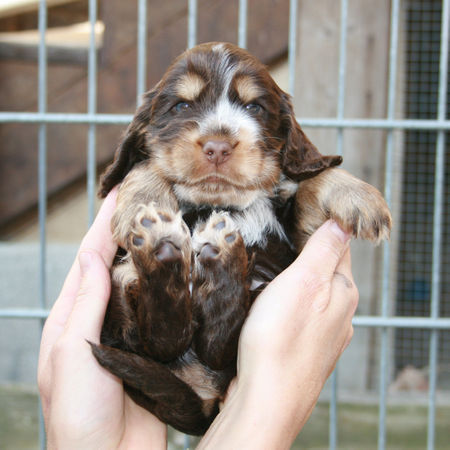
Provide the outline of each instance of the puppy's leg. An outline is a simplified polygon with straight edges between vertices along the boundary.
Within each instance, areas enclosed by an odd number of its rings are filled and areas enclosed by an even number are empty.
[[[111,222],[114,240],[123,249],[128,250],[130,230],[142,205],[148,205],[152,203],[155,205],[164,205],[164,208],[173,211],[178,211],[178,203],[169,184],[160,177],[150,161],[146,161],[134,167],[128,174],[119,189],[117,200],[117,206]]]
[[[123,380],[125,389],[130,397],[138,404],[157,416],[161,421],[168,424],[185,433],[199,435],[205,433],[218,411],[218,399],[210,405],[204,403],[191,387],[171,372],[165,365],[141,356],[121,350],[103,345],[91,344],[92,350],[97,359],[104,368]]]
[[[194,348],[201,361],[211,368],[217,370],[224,369],[236,358],[238,341],[240,332],[250,306],[248,286],[248,262],[247,253],[242,238],[228,215],[221,213],[214,213],[206,223],[194,232],[193,243],[195,255],[195,262],[193,274],[193,295],[194,317],[198,325],[194,338]]]
[[[388,207],[380,192],[375,188],[341,169],[334,168],[325,170],[318,175],[301,182],[298,189],[296,199],[297,241],[297,246],[299,250],[303,247],[309,236],[324,222],[329,219],[333,219],[345,230],[351,232],[354,236],[373,241],[377,243],[389,237],[392,221]]]
[[[170,361],[184,352],[191,342],[193,330],[192,321],[192,309],[189,288],[190,263],[192,254],[189,230],[181,218],[181,214],[159,208],[151,204],[139,209],[128,237],[128,247],[138,278],[129,293],[134,297],[128,301],[134,305],[140,345],[139,352],[161,361]]]
[[[139,338],[136,317],[136,291],[138,287],[138,275],[132,259],[128,255],[120,260],[120,262],[113,266],[111,273],[111,294],[106,313],[102,329],[101,341],[107,345],[123,349],[129,351],[136,351],[139,346]]]

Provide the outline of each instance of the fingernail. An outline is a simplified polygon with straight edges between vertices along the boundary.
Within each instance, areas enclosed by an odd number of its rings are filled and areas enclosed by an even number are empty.
[[[87,251],[81,251],[79,255],[79,262],[82,275],[83,274],[88,270],[91,264],[92,260],[92,253]]]
[[[341,228],[335,221],[331,220],[330,229],[344,244],[350,240],[351,234],[344,231]]]

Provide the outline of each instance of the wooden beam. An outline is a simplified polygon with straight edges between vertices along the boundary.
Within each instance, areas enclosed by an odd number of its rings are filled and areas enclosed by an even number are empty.
[[[86,64],[90,39],[90,26],[89,21],[68,26],[49,28],[46,33],[47,57],[49,62],[62,62],[76,64]],[[8,59],[37,61],[40,36],[38,30],[23,30],[25,31],[4,32],[0,34],[0,59]],[[103,22],[98,21],[95,27],[96,41],[97,51],[101,48],[103,42],[104,26]]]
[[[39,9],[39,0],[3,0],[0,4],[0,18],[13,16],[19,14],[36,11]],[[74,3],[80,0],[47,0],[47,6],[50,7],[63,4]]]

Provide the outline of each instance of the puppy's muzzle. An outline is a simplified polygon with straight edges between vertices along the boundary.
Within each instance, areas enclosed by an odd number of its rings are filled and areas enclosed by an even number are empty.
[[[214,165],[218,166],[226,162],[231,156],[233,151],[233,147],[228,141],[222,140],[209,140],[203,144],[202,150],[207,160]]]

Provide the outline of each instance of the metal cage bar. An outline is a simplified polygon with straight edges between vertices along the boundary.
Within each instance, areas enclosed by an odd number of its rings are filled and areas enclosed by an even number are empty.
[[[297,121],[299,121],[303,127],[339,129],[339,128],[350,129],[411,130],[450,130],[450,120],[434,120],[428,119],[424,120],[416,119],[360,119],[344,118],[340,119],[336,118],[319,118],[297,117]],[[80,113],[58,113],[8,112],[2,111],[0,114],[0,123],[33,123],[88,124],[92,123],[106,125],[119,124],[126,125],[131,121],[133,116],[129,114],[110,114],[100,113],[96,114]]]
[[[39,300],[40,308],[46,308],[47,286],[47,278],[46,274],[47,262],[46,251],[47,253],[47,229],[46,225],[47,207],[47,126],[44,122],[39,125],[38,144],[38,205],[39,225],[40,253],[39,270]],[[38,54],[38,113],[45,114],[47,110],[47,53],[46,40],[47,18],[47,7],[46,0],[40,0],[38,14],[39,43]],[[45,449],[46,443],[46,439],[44,421],[41,402],[39,400],[39,442],[41,450]],[[44,320],[41,320],[41,333],[44,325]]]
[[[97,20],[97,0],[89,0],[90,44],[89,42],[88,65],[88,114],[95,115],[97,107],[97,58],[96,45],[95,28]],[[89,227],[93,223],[95,216],[96,168],[96,124],[90,123],[88,130],[87,167],[87,184],[88,206],[88,223]]]
[[[197,0],[188,0],[188,40],[187,44],[189,49],[195,46],[197,42],[197,19],[198,9]]]
[[[348,0],[341,0],[340,9],[340,31],[339,54],[338,81],[337,119],[342,120],[344,116],[345,100],[345,79],[346,75],[347,45],[347,30],[348,8]],[[329,446],[330,450],[336,450],[338,443],[338,380],[339,362],[331,376],[330,420],[329,421]],[[344,129],[341,127],[337,129],[337,145],[336,152],[339,156],[343,154],[343,133]]]
[[[378,328],[385,327],[393,329],[402,328],[407,328],[435,330],[450,330],[450,318],[441,318],[423,317],[391,316],[387,317],[375,316],[355,316],[352,322],[354,327],[367,328]],[[0,311],[0,319],[46,319],[50,311],[48,309],[30,308],[2,308]]]
[[[434,196],[433,233],[432,256],[431,310],[429,315],[435,319],[439,317],[440,287],[441,259],[442,227],[443,202],[444,192],[445,148],[445,132],[441,129],[437,135],[435,173]],[[449,43],[449,0],[444,0],[441,16],[441,31],[438,104],[438,120],[446,117],[448,59]],[[429,365],[430,369],[429,380],[428,430],[427,439],[427,450],[435,449],[435,428],[437,373],[438,355],[438,330],[432,330],[430,336]]]
[[[142,95],[146,90],[146,84],[147,44],[147,0],[139,0],[138,5],[138,19],[137,44],[138,48],[137,55],[137,77],[136,100],[137,106],[140,106],[142,99]]]
[[[290,0],[289,15],[289,38],[288,45],[289,85],[288,90],[290,95],[293,97],[295,96],[295,80],[296,62],[297,40],[297,24],[298,4],[298,0]]]
[[[239,0],[239,4],[238,35],[238,46],[242,48],[247,48],[247,33],[248,11],[248,4],[247,0]]]
[[[341,121],[344,117],[345,99],[345,91],[346,87],[345,83],[347,56],[347,30],[348,8],[348,0],[341,0],[340,25],[339,63],[338,78],[338,94],[337,115],[337,119]],[[337,137],[337,155],[343,155],[343,127],[339,127]]]
[[[393,120],[395,115],[397,60],[399,17],[399,0],[393,0],[391,4],[390,31],[389,60],[388,93],[387,120]],[[380,360],[379,375],[380,379],[379,386],[379,411],[378,434],[378,450],[384,450],[386,447],[386,414],[387,406],[386,401],[388,378],[388,327],[381,327],[381,334]],[[385,319],[389,314],[390,283],[389,282],[391,252],[389,242],[383,242],[382,271],[382,292],[381,299],[382,303],[381,312],[381,316]],[[385,162],[386,161],[384,194],[388,206],[392,208],[392,183],[394,136],[392,128],[387,134]]]
[[[188,0],[188,30],[187,43],[187,47],[190,48],[194,47],[197,43],[197,28],[198,20],[197,22],[198,11],[198,7],[197,0]],[[190,437],[186,433],[184,436],[184,449],[187,450],[190,448]]]
[[[45,308],[46,290],[46,260],[45,256],[46,250],[46,233],[47,193],[47,128],[45,123],[41,123],[39,127],[38,144],[39,159],[38,157],[39,202],[40,250],[40,303],[41,307]],[[47,9],[46,0],[41,0],[39,7],[39,36],[40,34],[38,65],[38,108],[39,114],[45,114],[47,110],[47,54],[46,50],[45,37],[47,25]]]

